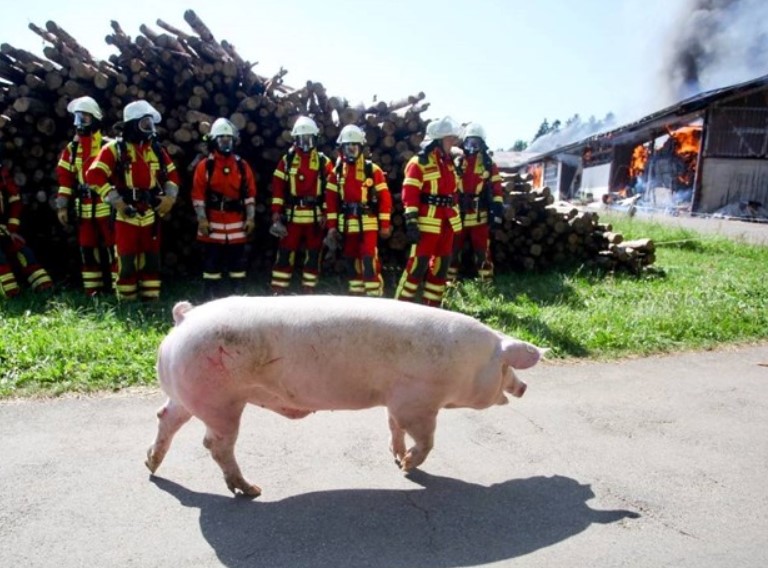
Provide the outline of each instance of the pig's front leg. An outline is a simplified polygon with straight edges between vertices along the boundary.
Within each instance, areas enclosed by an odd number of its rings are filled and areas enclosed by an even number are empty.
[[[239,430],[240,418],[244,408],[244,404],[238,404],[237,408],[229,407],[225,413],[217,414],[214,420],[203,420],[207,427],[206,433],[202,444],[210,451],[213,458],[221,468],[228,488],[236,495],[238,491],[249,497],[258,497],[261,493],[261,489],[244,478],[234,455],[234,449]]]
[[[153,475],[162,462],[169,448],[173,438],[176,433],[192,416],[190,412],[182,405],[178,402],[168,398],[165,404],[157,411],[158,425],[158,429],[155,440],[148,450],[145,464]]]
[[[405,436],[405,432],[398,424],[390,413],[388,421],[391,434],[390,439],[390,450],[397,464],[400,465],[406,454]]]
[[[437,410],[428,409],[424,407],[412,406],[407,404],[402,406],[389,409],[391,418],[399,429],[405,431],[413,440],[414,444],[399,461],[400,468],[404,471],[409,471],[421,465],[427,457],[433,446],[436,423]]]

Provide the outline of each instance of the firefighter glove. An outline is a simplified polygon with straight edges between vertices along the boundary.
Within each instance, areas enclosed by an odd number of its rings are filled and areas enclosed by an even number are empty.
[[[330,228],[323,242],[329,250],[334,251],[339,248],[339,244],[341,239],[341,235],[336,228]]]
[[[57,209],[57,217],[62,226],[68,226],[69,219],[68,218],[68,212],[66,208],[61,208]]]
[[[499,226],[503,223],[504,217],[504,207],[503,203],[496,202],[492,204],[491,208],[492,222],[493,226]]]
[[[198,233],[204,236],[208,236],[210,233],[210,224],[207,218],[199,218],[198,221]]]
[[[175,198],[168,195],[165,195],[160,198],[159,204],[155,208],[155,210],[160,217],[165,217],[169,213],[175,202]]]
[[[245,222],[245,231],[246,235],[250,235],[254,232],[256,224],[255,225],[255,220],[251,218],[252,219],[247,219]]]
[[[288,232],[284,224],[278,220],[277,222],[273,222],[269,230],[269,233],[274,236],[281,239],[287,236]]]
[[[418,225],[418,221],[414,219],[406,221],[406,238],[409,244],[417,244],[420,238],[420,231]]]

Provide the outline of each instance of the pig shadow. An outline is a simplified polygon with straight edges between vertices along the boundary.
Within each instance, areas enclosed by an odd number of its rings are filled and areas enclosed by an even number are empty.
[[[627,510],[598,511],[589,508],[585,502],[595,496],[590,487],[563,476],[517,479],[487,487],[416,471],[408,478],[425,488],[410,490],[340,490],[301,494],[275,502],[264,502],[191,491],[171,481],[154,476],[150,478],[159,488],[177,498],[183,506],[199,508],[201,531],[223,565],[231,567],[262,565],[276,568],[303,566],[324,567],[355,566],[397,568],[448,568],[479,565],[518,557],[565,540],[585,530],[593,523],[607,524],[641,515]]]

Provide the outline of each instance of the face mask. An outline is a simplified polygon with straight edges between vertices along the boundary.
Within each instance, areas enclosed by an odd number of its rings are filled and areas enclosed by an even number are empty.
[[[315,147],[315,135],[300,135],[296,137],[296,143],[299,148],[304,151],[307,152]]]
[[[219,151],[223,154],[229,154],[233,151],[234,141],[232,136],[218,136],[216,139],[216,144]]]
[[[94,125],[94,119],[92,115],[88,113],[78,111],[74,113],[74,125],[79,135],[80,134],[87,134],[91,132]]]
[[[360,144],[354,143],[345,143],[341,145],[342,154],[345,160],[350,163],[355,162],[361,153],[361,148]]]
[[[153,120],[151,116],[145,116],[138,120],[138,130],[142,133],[148,138],[155,134],[155,125]]]
[[[466,154],[471,155],[476,154],[482,150],[482,142],[479,138],[475,137],[468,137],[464,142],[463,148]]]

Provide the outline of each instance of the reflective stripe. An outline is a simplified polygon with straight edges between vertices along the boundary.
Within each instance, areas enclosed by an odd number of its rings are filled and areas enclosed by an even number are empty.
[[[203,275],[203,279],[206,280],[221,280],[222,278],[222,274],[220,273],[210,273],[204,272]]]

